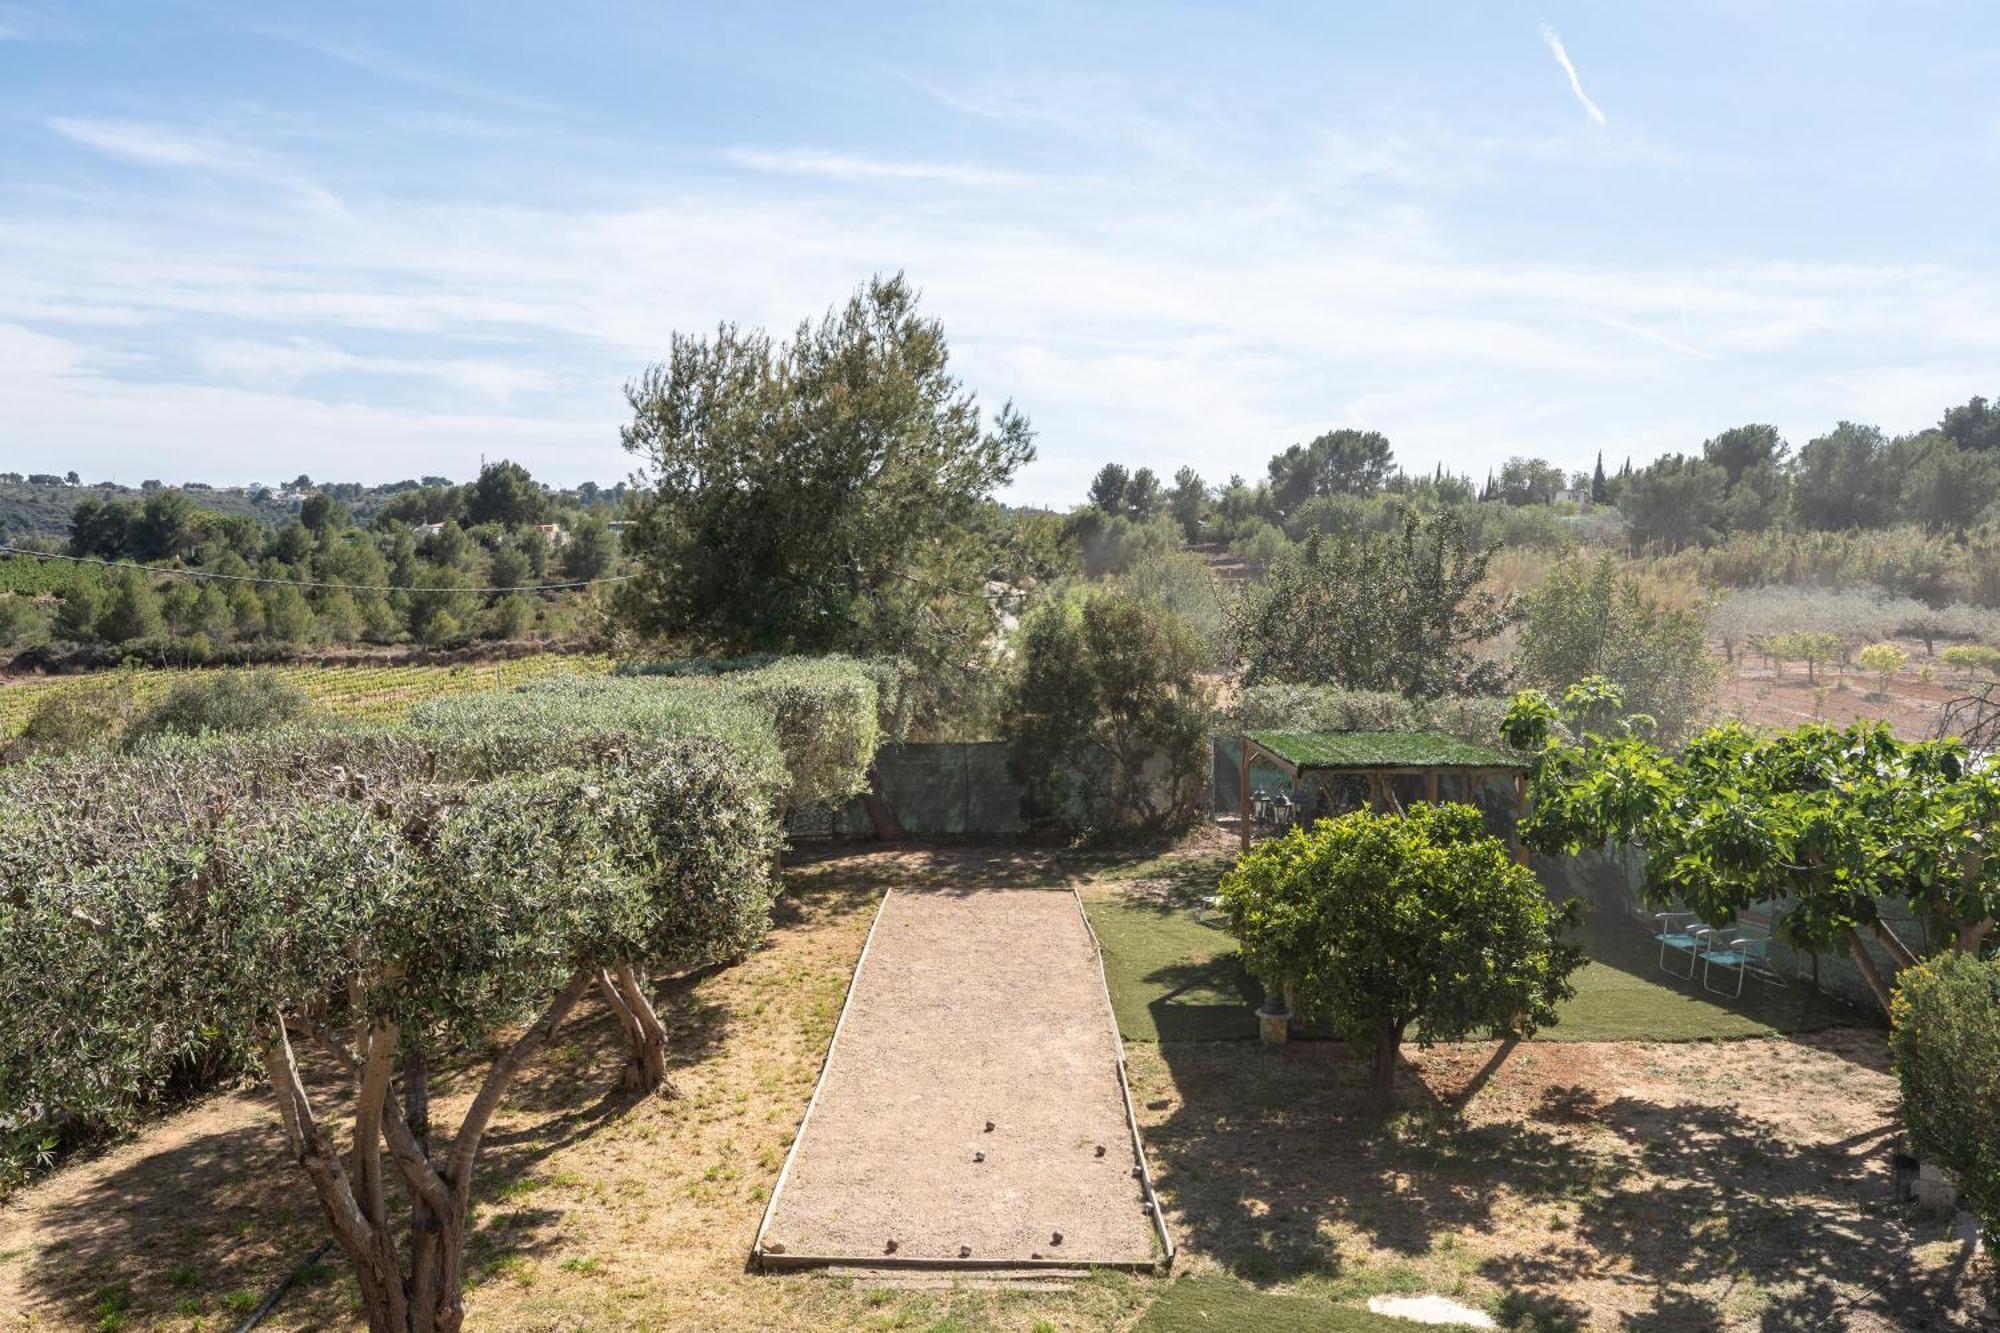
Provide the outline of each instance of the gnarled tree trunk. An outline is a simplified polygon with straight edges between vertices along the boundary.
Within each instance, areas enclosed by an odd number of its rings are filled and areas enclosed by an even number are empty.
[[[379,1023],[360,1034],[358,1051],[303,1023],[355,1083],[354,1139],[346,1165],[334,1150],[305,1090],[289,1031],[281,1015],[264,1048],[279,1111],[295,1155],[311,1181],[336,1240],[353,1265],[371,1333],[455,1333],[463,1324],[464,1251],[474,1166],[486,1128],[512,1081],[549,1039],[596,976],[579,969],[533,1024],[494,1061],[439,1166],[432,1161],[429,1149],[427,1066],[420,1050],[404,1050],[403,1108],[396,1105],[391,1078],[400,1035],[393,1024]],[[388,1214],[383,1157],[384,1144],[413,1204],[404,1264]]]
[[[670,1097],[677,1094],[666,1076],[667,1033],[648,995],[648,980],[643,969],[628,963],[600,970],[596,979],[600,991],[625,1033],[629,1056],[622,1080],[627,1090],[643,1093],[658,1091]]]

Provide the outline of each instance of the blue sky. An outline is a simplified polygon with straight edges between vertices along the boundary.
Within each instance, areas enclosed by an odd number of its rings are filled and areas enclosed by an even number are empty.
[[[482,457],[511,456],[558,482],[623,477],[621,386],[682,331],[730,320],[788,330],[878,271],[906,270],[950,333],[957,369],[990,405],[1011,397],[1038,427],[1041,456],[1013,489],[1018,500],[1071,503],[1103,460],[1255,476],[1273,451],[1335,425],[1383,429],[1408,467],[1483,472],[1511,454],[1640,461],[1746,420],[1775,421],[1797,445],[1843,418],[1914,430],[1975,393],[2000,394],[2000,7],[1989,3],[1327,4],[1220,6],[669,4],[81,4],[0,0],[0,466],[139,481],[468,476]]]

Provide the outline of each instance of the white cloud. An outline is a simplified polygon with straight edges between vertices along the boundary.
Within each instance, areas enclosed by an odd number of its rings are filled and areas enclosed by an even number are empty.
[[[563,481],[616,477],[627,469],[617,443],[617,416],[609,403],[595,415],[545,417],[499,412],[421,412],[321,401],[292,394],[203,384],[138,383],[93,373],[83,349],[13,326],[0,325],[0,397],[21,464],[127,481],[168,471],[217,482],[243,482],[312,466],[350,476],[466,475],[481,457],[512,457],[542,476]],[[147,451],[134,453],[133,440],[150,441]],[[29,446],[39,452],[40,464],[24,454]]]
[[[218,136],[142,121],[77,117],[53,117],[47,122],[48,128],[63,137],[112,157],[152,167],[181,169],[270,186],[297,195],[323,209],[334,210],[340,206],[332,194],[298,168],[266,152]]]
[[[552,376],[532,366],[496,360],[388,357],[355,354],[316,340],[294,339],[280,342],[224,341],[205,343],[195,350],[195,359],[203,371],[214,378],[254,386],[293,389],[313,377],[336,374],[363,375],[431,381],[499,406],[507,406],[521,393],[549,391],[557,386]]]
[[[2000,349],[2000,278],[1947,264],[1691,262],[1510,252],[1439,196],[1501,176],[1537,147],[1404,129],[1301,131],[1290,159],[1258,164],[1192,152],[1165,162],[1142,154],[1113,174],[1034,181],[995,207],[994,170],[974,163],[837,154],[814,148],[738,148],[730,157],[747,174],[638,180],[615,202],[529,208],[348,189],[342,211],[299,210],[255,195],[225,211],[143,181],[77,207],[63,196],[12,196],[0,218],[0,313],[47,339],[6,373],[0,429],[98,471],[157,476],[135,447],[186,454],[221,481],[296,470],[368,477],[467,472],[479,452],[513,451],[557,481],[621,476],[619,385],[682,332],[728,319],[787,332],[876,271],[907,270],[950,335],[956,368],[990,405],[1012,396],[1041,429],[1042,456],[1015,489],[1020,499],[1070,503],[1102,460],[1256,475],[1271,452],[1334,423],[1381,427],[1408,465],[1482,472],[1517,452],[1575,466],[1691,445],[1738,419],[1811,420],[1810,403],[1905,430],[1981,388],[1973,372]],[[63,132],[78,144],[164,168],[260,182],[292,165],[234,137],[74,118]],[[1887,346],[1901,363],[1938,366],[1919,416],[1911,383],[1856,380]],[[416,398],[443,411],[383,407]]]
[[[483,102],[539,114],[552,114],[562,110],[556,104],[492,86],[445,69],[436,68],[363,45],[331,42],[274,29],[258,29],[267,35],[277,37],[378,76],[459,99]]]
[[[894,160],[811,150],[772,150],[741,147],[727,150],[723,156],[735,164],[761,172],[813,176],[848,182],[902,181],[969,186],[1020,185],[1036,179],[1028,174],[965,164]]]
[[[1577,70],[1560,37],[1552,28],[1545,24],[1541,28],[1541,35],[1552,54],[1566,75],[1572,91],[1581,106],[1593,122],[1600,126],[1606,125],[1607,119],[1603,111],[1584,91]]]

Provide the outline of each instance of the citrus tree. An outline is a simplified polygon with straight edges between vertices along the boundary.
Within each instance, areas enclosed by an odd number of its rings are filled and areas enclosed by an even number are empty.
[[[1755,903],[1782,909],[1781,934],[1798,948],[1847,951],[1886,1011],[1892,990],[1867,945],[1876,940],[1899,968],[1917,963],[1917,953],[1885,919],[1885,905],[1899,899],[1950,937],[1957,952],[1978,952],[1989,938],[2000,906],[2000,860],[1985,851],[2000,814],[2000,767],[1972,763],[1957,740],[1903,742],[1879,721],[1840,728],[1817,724],[1763,736],[1732,723],[1704,731],[1676,755],[1633,733],[1565,735],[1560,723],[1577,709],[1532,691],[1518,696],[1502,728],[1509,743],[1533,753],[1521,839],[1544,853],[1572,853],[1616,841],[1646,853],[1648,895],[1660,905],[1682,904],[1713,924],[1726,924]],[[1599,706],[1616,688],[1587,681]]]
[[[1266,841],[1242,857],[1221,883],[1220,897],[1250,970],[1273,989],[1282,989],[1305,1017],[1327,1019],[1355,1051],[1370,1051],[1370,1089],[1382,1105],[1391,1101],[1395,1061],[1407,1035],[1424,1045],[1482,1033],[1527,1035],[1556,1021],[1556,1006],[1574,993],[1569,977],[1585,961],[1581,949],[1561,938],[1575,911],[1552,905],[1532,872],[1513,861],[1503,843],[1486,832],[1478,809],[1458,804],[1419,804],[1402,816],[1356,812]]]

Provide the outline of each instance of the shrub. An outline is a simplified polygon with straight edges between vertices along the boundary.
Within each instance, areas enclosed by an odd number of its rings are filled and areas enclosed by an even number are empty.
[[[223,670],[175,685],[166,696],[136,717],[124,732],[124,743],[129,747],[162,735],[200,735],[207,732],[243,732],[261,730],[304,717],[312,708],[307,694],[270,672]]]
[[[1915,1152],[1952,1172],[1966,1205],[1979,1221],[1988,1250],[2000,1250],[2000,959],[1980,959],[1971,953],[1936,957],[1900,973],[1892,1005],[1891,1051],[1902,1092],[1904,1115]]]
[[[876,748],[884,732],[896,727],[898,673],[893,665],[875,665],[837,656],[816,658],[697,659],[687,662],[621,665],[618,680],[597,683],[600,698],[612,698],[619,689],[632,691],[635,700],[674,692],[688,699],[728,700],[752,706],[769,721],[789,774],[788,799],[796,803],[838,803],[864,789]]]
[[[1027,788],[1024,813],[1031,825],[1081,832],[1139,831],[1185,827],[1200,817],[1204,799],[1211,692],[1201,673],[1206,661],[1200,638],[1170,611],[1121,591],[1101,590],[1076,601],[1049,602],[1030,615],[1018,638],[1019,667],[1011,684],[1004,724],[1012,772]],[[1098,780],[1094,762],[1108,760],[1108,780]]]
[[[1591,676],[1604,676],[1619,685],[1628,708],[1652,718],[1659,734],[1670,741],[1684,736],[1699,722],[1713,695],[1717,670],[1709,656],[1702,618],[1696,612],[1663,605],[1606,556],[1595,561],[1571,560],[1559,565],[1529,599],[1518,655],[1518,669],[1526,681],[1560,691]]]
[[[1138,519],[1122,514],[1107,514],[1093,507],[1085,507],[1072,514],[1064,525],[1064,540],[1074,542],[1081,551],[1086,573],[1094,578],[1123,573],[1145,558],[1175,551],[1181,546],[1181,528],[1165,513],[1149,519]]]
[[[51,630],[51,617],[33,598],[19,593],[0,595],[0,647],[23,648],[48,641]]]
[[[22,729],[0,754],[9,761],[72,753],[96,744],[109,745],[119,738],[137,707],[129,678],[121,673],[104,680],[51,690],[35,703]]]
[[[1266,569],[1277,563],[1292,549],[1292,544],[1281,529],[1274,525],[1258,520],[1250,530],[1238,536],[1230,545],[1232,551],[1257,568]]]
[[[1504,844],[1487,834],[1477,808],[1455,804],[1418,804],[1406,815],[1346,814],[1265,842],[1242,857],[1221,883],[1220,897],[1250,970],[1274,990],[1282,990],[1306,1017],[1328,1020],[1356,1052],[1369,1050],[1372,1088],[1382,1103],[1391,1095],[1395,1060],[1407,1034],[1423,1045],[1483,1033],[1526,1035],[1555,1022],[1557,1004],[1574,993],[1568,977],[1584,961],[1581,949],[1560,939],[1574,912],[1554,909],[1532,872],[1512,860]]]
[[[1880,679],[1880,693],[1885,697],[1889,694],[1894,677],[1908,661],[1909,653],[1894,643],[1881,642],[1865,646],[1859,653],[1859,660],[1863,668],[1877,675]]]
[[[1945,663],[1970,675],[1982,671],[1992,674],[2000,674],[2000,649],[1984,645],[1968,644],[1950,646],[1940,655]]]
[[[1159,606],[1179,617],[1201,638],[1212,661],[1225,661],[1231,645],[1227,612],[1214,575],[1207,561],[1191,551],[1156,552],[1136,562],[1119,583],[1136,597]]]

